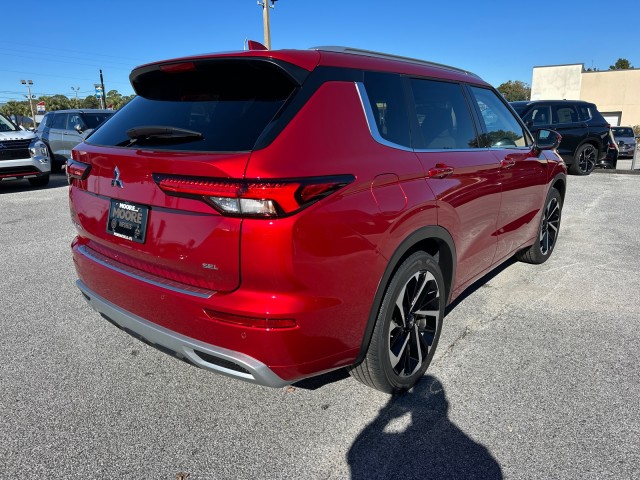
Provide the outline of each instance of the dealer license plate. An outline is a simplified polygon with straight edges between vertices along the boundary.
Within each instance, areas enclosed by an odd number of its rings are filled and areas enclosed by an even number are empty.
[[[107,232],[115,236],[139,243],[145,243],[149,207],[131,203],[124,201],[111,199],[107,226]]]

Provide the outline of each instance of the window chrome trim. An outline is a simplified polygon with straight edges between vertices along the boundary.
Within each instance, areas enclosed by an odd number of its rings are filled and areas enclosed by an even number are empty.
[[[391,142],[385,139],[380,135],[366,90],[363,82],[354,82],[358,93],[368,126],[370,132],[373,138],[376,142],[385,146],[399,150],[420,153],[445,153],[462,152],[485,151],[490,149],[486,147],[451,149],[415,149]],[[491,149],[498,150],[499,148],[492,147]],[[518,148],[527,148],[525,147],[515,147]]]
[[[216,292],[214,291],[180,283],[151,274],[117,262],[101,254],[90,249],[84,245],[78,247],[78,252],[87,258],[105,267],[127,276],[143,282],[175,292],[200,298],[207,299],[213,296]]]
[[[377,125],[365,87],[362,82],[355,82],[355,84],[363,109],[370,133],[375,141],[380,144],[396,149],[410,152],[415,150],[408,147],[388,141],[382,137],[378,130]]]
[[[486,151],[492,149],[485,147],[478,147],[476,148],[469,148],[463,149],[459,148],[453,149],[414,149],[413,151],[416,153],[450,153],[459,152],[457,153],[467,152]]]

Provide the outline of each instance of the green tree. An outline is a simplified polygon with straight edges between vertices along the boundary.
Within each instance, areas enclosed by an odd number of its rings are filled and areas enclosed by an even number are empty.
[[[8,116],[13,115],[30,116],[30,108],[27,101],[23,101],[19,102],[13,100],[8,102],[0,108],[0,112]]]
[[[46,97],[39,97],[38,101],[45,101],[45,107],[47,112],[51,111],[67,109],[76,107],[74,101],[70,100],[67,96],[58,94],[59,95],[55,95]]]
[[[100,108],[100,102],[95,96],[91,95],[80,101],[80,108],[92,109],[99,108]]]
[[[106,104],[115,110],[117,110],[121,108],[129,102],[135,95],[128,96],[124,96],[116,90],[112,90],[107,93],[106,98]]]
[[[609,66],[609,70],[624,70],[633,68],[629,61],[630,60],[628,60],[624,58],[619,58],[614,65]]]
[[[509,81],[501,84],[497,89],[505,98],[509,102],[515,101],[528,100],[530,99],[531,90],[530,86],[526,83],[518,80],[514,81]]]

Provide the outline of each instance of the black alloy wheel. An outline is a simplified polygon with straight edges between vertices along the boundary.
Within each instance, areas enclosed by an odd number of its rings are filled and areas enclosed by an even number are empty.
[[[439,266],[431,256],[421,251],[413,254],[404,261],[393,276],[382,303],[367,354],[364,361],[350,370],[352,376],[367,385],[387,393],[398,393],[409,389],[423,376],[434,354],[440,335],[446,300],[443,277]]]
[[[562,207],[562,200],[558,189],[552,188],[548,194],[542,214],[537,241],[528,248],[517,253],[516,258],[521,261],[533,264],[540,264],[545,262],[550,256],[556,245],[560,227]]]
[[[409,377],[419,371],[428,355],[433,344],[440,320],[439,310],[440,294],[435,277],[428,270],[419,270],[406,283],[398,295],[393,308],[391,319],[388,323],[389,361],[393,372],[400,377]]]
[[[577,175],[589,175],[594,170],[598,157],[598,149],[593,145],[588,143],[580,146],[576,151],[573,164],[571,167],[571,172]]]
[[[548,256],[554,246],[559,232],[560,220],[560,208],[558,198],[554,195],[548,202],[543,214],[540,231],[539,240],[541,253],[546,256]]]

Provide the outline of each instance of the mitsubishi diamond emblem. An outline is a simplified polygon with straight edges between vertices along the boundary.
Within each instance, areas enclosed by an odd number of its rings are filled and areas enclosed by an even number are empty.
[[[112,186],[120,188],[123,188],[123,183],[120,179],[120,172],[118,167],[116,165],[114,172],[114,177],[111,183]]]

